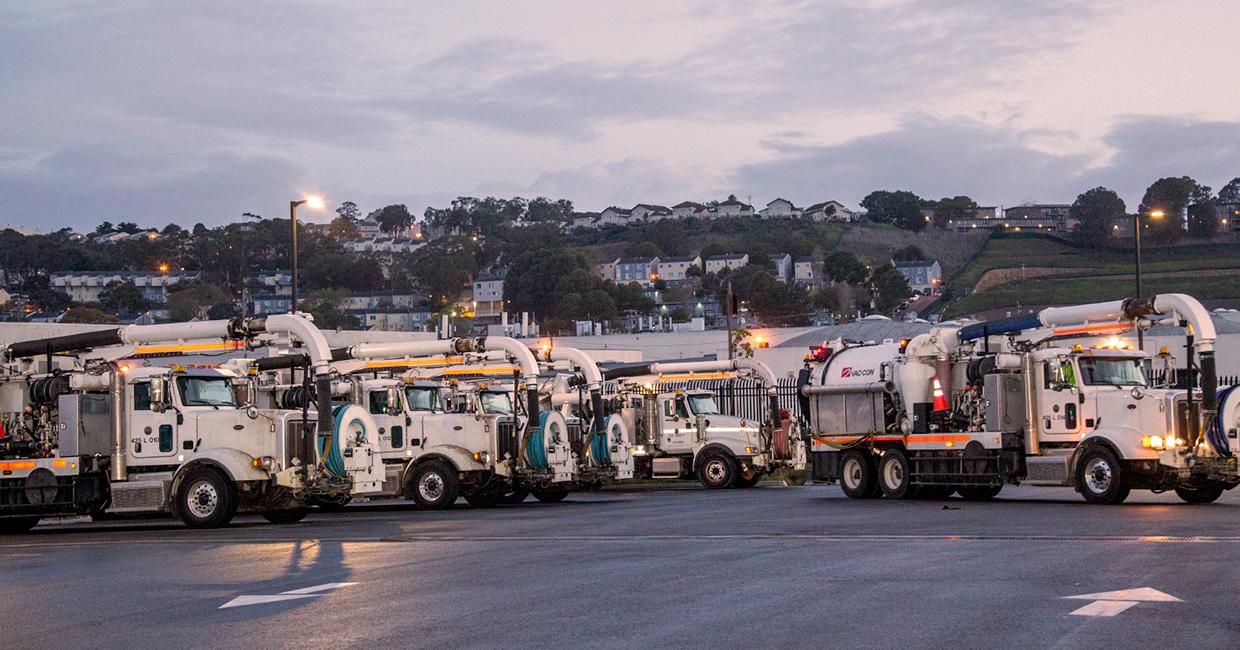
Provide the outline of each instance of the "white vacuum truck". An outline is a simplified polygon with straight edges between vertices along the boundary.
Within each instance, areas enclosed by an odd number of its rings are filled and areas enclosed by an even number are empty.
[[[813,349],[799,380],[801,409],[813,437],[813,475],[816,480],[839,481],[846,495],[855,498],[943,497],[955,492],[968,499],[992,499],[1006,483],[1073,487],[1090,503],[1110,504],[1123,502],[1132,489],[1173,490],[1187,503],[1211,502],[1240,482],[1234,448],[1240,421],[1240,395],[1233,389],[1218,391],[1214,355],[1215,331],[1208,312],[1196,299],[1179,293],[1044,310],[1035,315],[958,327],[939,327],[900,343],[850,344],[838,341]],[[1188,389],[1154,387],[1148,377],[1148,355],[1118,344],[1114,334],[1148,326],[1154,318],[1186,326],[1189,373]]]
[[[514,339],[503,337],[480,338],[362,344],[332,351],[333,368],[339,375],[331,390],[336,398],[364,407],[374,421],[386,478],[380,496],[403,496],[430,510],[451,507],[460,496],[475,506],[491,506],[502,500],[521,500],[529,493],[554,501],[566,494],[572,477],[571,457],[566,441],[566,423],[558,413],[539,411],[538,364],[529,349]],[[396,375],[413,367],[419,373],[447,367],[475,364],[471,371],[486,372],[494,369],[475,365],[487,361],[487,351],[501,354],[514,365],[501,369],[514,388],[508,389],[498,382],[485,386],[456,381],[434,382],[417,379],[416,374]],[[309,403],[301,389],[268,382],[264,385],[279,405],[287,408]],[[254,360],[255,367],[263,372],[291,366],[291,356]],[[344,503],[319,502],[328,508]]]
[[[7,434],[0,439],[0,531],[28,530],[44,517],[169,511],[193,528],[225,526],[239,509],[257,511],[276,524],[301,520],[308,498],[379,489],[381,467],[372,442],[358,436],[357,411],[332,411],[329,403],[318,418],[306,421],[293,412],[262,410],[236,399],[248,381],[244,376],[219,368],[149,367],[123,358],[134,355],[191,353],[219,347],[237,348],[231,342],[269,333],[293,336],[308,348],[315,381],[327,381],[329,350],[320,332],[306,319],[294,315],[126,327],[13,343],[3,349],[6,373],[0,385],[0,418]],[[217,343],[186,343],[216,338]]]
[[[620,414],[628,429],[635,432],[636,442],[633,451],[636,475],[648,478],[696,477],[706,488],[752,487],[766,474],[782,468],[802,470],[806,462],[806,446],[798,423],[783,416],[777,401],[777,380],[768,366],[752,358],[727,361],[657,362],[610,369],[604,373],[604,378],[619,380],[619,396],[613,400],[613,411]],[[764,421],[722,414],[710,390],[666,391],[659,387],[661,381],[695,378],[683,373],[713,373],[712,377],[735,374],[759,379],[766,391],[766,417]]]

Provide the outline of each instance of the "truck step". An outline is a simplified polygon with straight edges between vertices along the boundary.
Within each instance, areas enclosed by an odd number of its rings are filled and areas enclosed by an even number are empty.
[[[120,483],[112,483],[111,488],[112,502],[107,512],[146,512],[162,509],[168,501],[167,489],[168,485],[164,480],[131,481]]]
[[[682,464],[680,458],[656,458],[652,460],[652,476],[655,478],[674,478],[681,476]]]
[[[1042,456],[1026,456],[1027,474],[1025,482],[1035,485],[1062,486],[1069,486],[1069,465],[1071,458],[1071,453]]]

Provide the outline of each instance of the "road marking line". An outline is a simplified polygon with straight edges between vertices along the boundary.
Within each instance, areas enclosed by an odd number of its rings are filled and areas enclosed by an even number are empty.
[[[1129,601],[1140,602],[1183,602],[1181,599],[1152,588],[1144,587],[1138,588],[1064,597],[1067,599]]]
[[[1071,612],[1070,615],[1096,617],[1112,617],[1138,604],[1136,601],[1113,601],[1099,600],[1090,603],[1078,609]]]
[[[311,598],[322,596],[325,592],[348,586],[356,585],[356,582],[336,582],[291,590],[271,595],[244,595],[236,597],[219,607],[221,609]]]

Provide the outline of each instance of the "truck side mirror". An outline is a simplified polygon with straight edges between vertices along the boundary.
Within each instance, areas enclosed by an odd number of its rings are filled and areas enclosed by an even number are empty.
[[[387,395],[387,414],[392,416],[402,413],[403,409],[401,407],[401,390],[397,387],[389,387],[386,389]]]
[[[166,381],[162,378],[151,378],[149,385],[149,392],[150,396],[151,410],[162,413],[168,409],[168,404],[166,390]]]

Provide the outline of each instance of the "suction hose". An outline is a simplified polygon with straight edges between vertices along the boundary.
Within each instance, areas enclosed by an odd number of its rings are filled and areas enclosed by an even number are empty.
[[[550,411],[539,413],[537,429],[527,438],[525,459],[529,466],[536,469],[549,469],[549,464],[546,449],[544,431],[550,415]]]
[[[1240,392],[1237,392],[1237,385],[1217,391],[1218,411],[1207,425],[1206,430],[1206,436],[1207,440],[1216,453],[1225,458],[1229,458],[1233,456],[1228,442],[1223,421],[1223,415],[1231,399],[1240,399]]]

